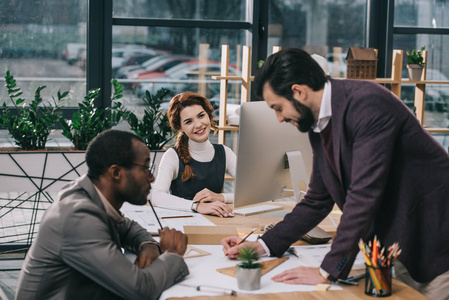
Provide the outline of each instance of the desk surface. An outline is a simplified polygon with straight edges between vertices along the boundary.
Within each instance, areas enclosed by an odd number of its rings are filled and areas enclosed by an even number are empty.
[[[206,299],[235,300],[259,300],[263,299],[278,300],[312,299],[323,300],[327,299],[332,300],[365,299],[376,299],[376,297],[368,296],[364,294],[364,282],[361,280],[358,286],[344,286],[343,290],[335,291],[296,292],[269,294],[251,294],[232,296],[207,296],[193,297],[171,298],[170,299],[202,300]],[[393,294],[385,299],[392,300],[400,299],[421,300],[428,299],[428,298],[398,280],[393,279],[392,288]]]
[[[334,299],[338,300],[357,299],[375,299],[364,294],[364,280],[361,279],[358,286],[341,285],[344,290],[334,291],[295,292],[268,294],[245,294],[234,296],[205,296],[168,298],[171,299],[201,300],[208,299],[239,300],[237,299],[247,300],[274,299],[272,300],[297,299]],[[217,225],[236,225],[238,232],[245,232],[255,227],[260,229],[255,233],[263,233],[264,225],[279,222],[283,218],[275,217],[263,217],[270,213],[247,216],[241,216],[237,215],[232,218],[220,218],[213,216],[207,216],[207,218]],[[400,281],[393,279],[392,288],[393,294],[387,298],[391,300],[400,299],[408,299],[419,300],[428,298]],[[336,211],[328,216],[331,216],[322,221],[319,225],[321,228],[335,235],[335,227],[334,223],[338,224],[340,219],[341,214]],[[284,206],[284,210],[290,210],[296,205],[292,202],[276,202],[271,204]],[[307,242],[299,241],[295,244],[302,245],[309,245]]]

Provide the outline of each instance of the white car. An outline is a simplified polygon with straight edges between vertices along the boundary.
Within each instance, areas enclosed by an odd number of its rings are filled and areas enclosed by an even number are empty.
[[[162,88],[168,89],[171,91],[170,96],[186,91],[198,92],[199,86],[199,79],[198,77],[200,69],[203,69],[205,73],[205,79],[201,82],[205,83],[205,97],[209,99],[220,92],[220,81],[211,79],[211,76],[220,74],[221,64],[218,62],[208,62],[204,64],[200,64],[197,60],[179,64],[171,68],[164,73],[155,73],[151,74],[151,78],[145,80],[149,82],[142,82],[137,89],[137,96],[140,97],[144,95],[147,90],[153,94],[158,90]],[[230,65],[228,70],[230,75],[239,75],[242,73]],[[230,89],[234,84],[230,83],[229,85]]]
[[[159,54],[155,51],[151,49],[141,48],[113,48],[112,51],[112,70],[116,70],[122,66],[126,59],[133,55],[138,54],[149,54],[155,56]]]

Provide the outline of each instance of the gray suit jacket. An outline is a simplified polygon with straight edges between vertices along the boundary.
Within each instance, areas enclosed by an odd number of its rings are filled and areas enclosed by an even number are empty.
[[[307,195],[281,223],[261,237],[275,256],[281,256],[290,245],[320,222],[332,209],[335,202],[342,211],[343,215],[330,251],[320,266],[334,277],[345,278],[349,272],[358,251],[357,244],[360,238],[366,238],[375,233],[386,246],[398,241],[403,251],[399,258],[414,279],[420,282],[428,282],[449,269],[449,155],[422,127],[408,108],[387,89],[375,83],[352,80],[331,80],[332,92],[332,134],[334,158],[338,173],[333,171],[326,157],[320,134],[309,132],[314,155],[313,170]]]
[[[124,222],[118,225],[114,224],[108,216],[92,182],[84,175],[64,188],[60,193],[60,197],[46,211],[40,224],[39,232],[26,257],[19,279],[16,299],[134,299],[157,299],[163,291],[189,274],[188,269],[182,257],[167,253],[163,254],[147,268],[139,269],[122,254],[121,247],[138,254],[140,245],[144,241],[154,241],[149,233],[135,222],[125,218]]]

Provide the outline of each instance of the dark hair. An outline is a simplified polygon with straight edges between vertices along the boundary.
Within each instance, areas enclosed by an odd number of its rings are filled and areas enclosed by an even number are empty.
[[[144,142],[141,138],[130,132],[115,130],[106,130],[96,136],[89,144],[87,148],[85,157],[88,168],[88,177],[93,180],[99,178],[110,166],[115,164],[117,165],[128,166],[135,162],[135,154],[132,150],[132,141],[133,139]]]
[[[312,90],[317,91],[323,88],[328,78],[318,63],[304,50],[296,48],[282,50],[268,57],[260,69],[255,72],[254,88],[256,97],[263,100],[263,88],[266,82],[268,82],[274,93],[287,99],[293,102],[293,93],[291,89],[292,85],[297,84],[308,85]]]
[[[211,128],[215,130],[217,127],[213,120],[213,112],[214,110],[207,98],[193,92],[187,91],[173,97],[170,102],[167,114],[171,127],[176,131],[178,131],[177,141],[175,147],[179,157],[185,165],[185,169],[182,175],[182,180],[185,181],[196,176],[189,165],[191,158],[188,146],[188,138],[186,134],[180,131],[181,129],[181,119],[180,115],[182,110],[186,107],[193,105],[200,105],[208,115],[211,123]]]

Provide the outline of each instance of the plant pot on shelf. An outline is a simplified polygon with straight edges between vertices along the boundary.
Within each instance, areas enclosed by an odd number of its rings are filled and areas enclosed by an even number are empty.
[[[407,64],[407,67],[409,75],[409,80],[412,81],[419,81],[421,80],[422,74],[424,67],[423,65],[415,64]]]
[[[242,290],[255,290],[260,289],[261,273],[262,268],[261,266],[256,268],[245,268],[238,266],[237,267],[237,278],[238,288]]]

